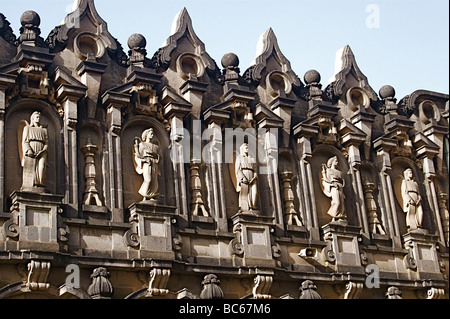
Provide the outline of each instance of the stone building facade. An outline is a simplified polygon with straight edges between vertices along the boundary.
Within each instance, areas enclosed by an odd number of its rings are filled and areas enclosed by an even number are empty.
[[[93,0],[80,0],[76,9],[44,39],[41,35],[39,14],[28,10],[22,16],[20,34],[17,38],[5,16],[0,14],[0,298],[66,298],[263,299],[448,298],[449,252],[449,141],[449,95],[420,89],[397,101],[394,88],[385,85],[376,94],[357,64],[349,46],[338,51],[335,79],[324,88],[319,73],[311,69],[300,80],[281,51],[271,28],[260,37],[259,52],[253,65],[241,73],[238,57],[231,53],[222,57],[221,67],[207,54],[204,44],[197,36],[186,8],[175,17],[172,33],[153,57],[146,52],[146,40],[141,34],[130,35],[128,54],[108,31],[107,24],[96,11]]]

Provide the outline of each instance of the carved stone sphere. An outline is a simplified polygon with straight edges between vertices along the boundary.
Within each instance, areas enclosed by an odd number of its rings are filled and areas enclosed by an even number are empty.
[[[321,76],[318,71],[314,70],[310,70],[306,72],[304,76],[304,80],[306,84],[316,83],[320,83],[321,79]]]
[[[145,48],[147,44],[145,37],[143,35],[136,33],[130,36],[128,40],[128,45],[130,49],[139,48]]]
[[[22,26],[31,25],[36,27],[40,27],[39,26],[41,22],[40,17],[35,11],[30,10],[25,12],[24,12],[21,17],[20,20]]]
[[[239,65],[239,59],[237,55],[233,53],[228,53],[224,55],[221,61],[223,67],[225,68],[234,67],[238,67]]]
[[[384,85],[384,86],[380,88],[379,93],[379,94],[382,99],[391,98],[395,97],[395,90],[392,86],[388,85]]]

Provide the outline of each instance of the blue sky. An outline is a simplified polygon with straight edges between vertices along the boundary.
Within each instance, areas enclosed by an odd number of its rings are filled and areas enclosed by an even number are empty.
[[[186,7],[192,19],[195,32],[205,44],[207,51],[219,66],[222,56],[230,51],[239,55],[242,74],[256,57],[256,48],[260,35],[271,27],[277,36],[280,48],[291,64],[292,68],[302,81],[305,72],[313,68],[320,72],[324,87],[333,75],[336,51],[348,44],[352,48],[361,71],[368,77],[369,83],[377,93],[384,84],[391,84],[396,90],[398,100],[418,89],[424,89],[449,94],[449,0],[344,0],[340,1],[332,0],[313,1],[301,0],[177,0],[155,1],[136,0],[130,1],[108,0],[95,0],[97,11],[107,23],[110,33],[119,40],[127,52],[127,38],[134,33],[142,33],[147,39],[147,50],[151,56],[169,37],[173,20],[177,13]],[[40,14],[42,35],[45,39],[53,27],[59,24],[70,11],[73,0],[22,0],[18,1],[0,0],[0,12],[5,15],[18,36],[20,25],[20,15],[27,10],[34,10]],[[380,15],[372,9],[374,4]]]

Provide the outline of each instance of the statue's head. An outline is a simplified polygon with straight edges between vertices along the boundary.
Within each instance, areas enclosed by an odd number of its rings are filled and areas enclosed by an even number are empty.
[[[40,121],[41,113],[37,111],[36,111],[34,112],[33,112],[30,118],[31,125],[32,124],[40,124]]]
[[[336,167],[338,164],[338,160],[336,156],[335,156],[333,157],[332,157],[328,160],[327,165],[328,168],[331,168],[335,163]]]
[[[412,179],[413,175],[413,172],[411,168],[407,168],[404,172],[404,178],[407,179]]]
[[[153,128],[151,128],[146,130],[145,130],[142,135],[142,139],[143,141],[147,141],[147,139],[152,140],[154,136],[154,133]]]
[[[240,154],[243,155],[248,155],[248,153],[249,147],[247,143],[243,143],[240,147]]]

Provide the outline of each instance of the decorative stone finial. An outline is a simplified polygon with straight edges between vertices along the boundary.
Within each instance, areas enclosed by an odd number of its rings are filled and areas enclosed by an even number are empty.
[[[23,13],[20,19],[21,25],[24,27],[39,27],[41,22],[40,17],[35,11],[30,10]]]
[[[130,36],[128,40],[128,45],[130,49],[141,48],[145,48],[147,44],[145,37],[142,34],[136,33]]]
[[[200,295],[201,300],[202,299],[223,299],[224,295],[222,289],[219,287],[221,282],[220,281],[217,276],[213,274],[210,274],[205,276],[203,282],[202,280],[203,289]]]
[[[95,269],[91,275],[92,283],[89,287],[87,291],[90,296],[94,299],[110,299],[112,296],[114,291],[112,285],[108,279],[110,275],[106,268],[100,267]]]
[[[130,36],[128,40],[128,45],[130,49],[129,53],[130,59],[130,63],[133,65],[139,66],[143,67],[144,65],[145,58],[147,54],[147,52],[145,48],[147,44],[147,42],[145,38],[142,34],[135,33]]]
[[[20,19],[21,25],[20,32],[21,34],[19,38],[20,43],[26,44],[32,46],[44,46],[44,40],[40,36],[41,31],[39,27],[41,22],[39,15],[34,11],[29,10],[23,13]]]
[[[401,290],[398,287],[392,286],[390,287],[389,287],[386,293],[387,300],[388,299],[403,299]]]
[[[306,280],[303,282],[302,283],[300,288],[301,294],[299,298],[300,299],[321,299],[321,298],[320,294],[316,291],[317,289],[316,285],[310,280]]]
[[[239,59],[237,55],[233,53],[228,53],[224,55],[221,62],[222,62],[222,66],[226,69],[231,68],[235,68],[239,66]]]
[[[315,70],[310,70],[306,72],[304,76],[304,80],[307,85],[314,84],[319,84],[321,80],[321,76],[319,72]]]
[[[397,101],[395,97],[395,90],[392,86],[388,85],[384,85],[384,86],[380,88],[379,92],[380,98],[381,96],[382,102],[380,108],[380,112],[383,114],[397,114],[398,105],[396,103]]]
[[[237,81],[239,77],[239,71],[240,73],[239,64],[239,59],[237,55],[233,53],[228,53],[223,56],[221,63],[224,68],[223,72],[225,77],[225,81]]]
[[[391,99],[395,97],[395,90],[392,86],[388,85],[384,85],[384,86],[380,88],[379,93],[379,94],[382,99],[386,99],[391,98]]]
[[[309,99],[312,100],[321,100],[322,98],[322,89],[321,91],[322,85],[320,84],[321,78],[321,76],[319,72],[315,70],[310,70],[306,72],[304,76],[304,80],[309,90]]]

